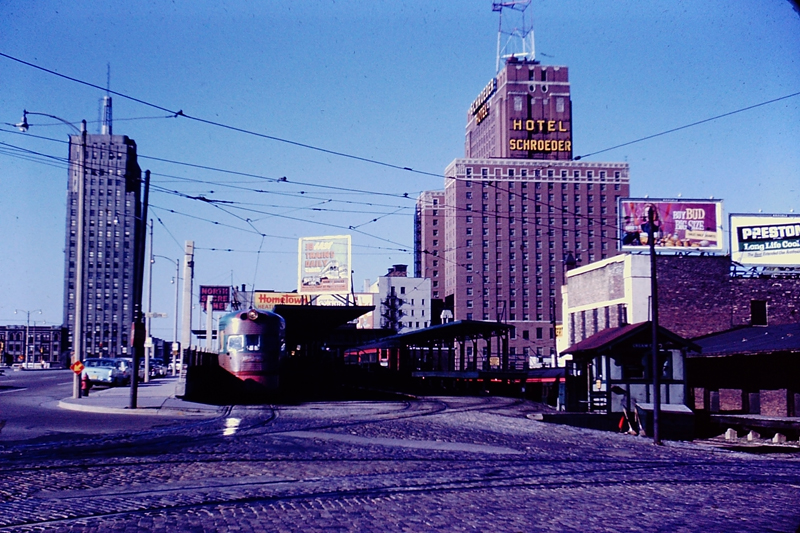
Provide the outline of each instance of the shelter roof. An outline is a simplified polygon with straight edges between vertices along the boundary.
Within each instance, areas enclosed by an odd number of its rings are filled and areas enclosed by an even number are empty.
[[[768,326],[751,326],[736,328],[717,333],[710,334],[693,340],[697,345],[702,347],[702,356],[724,356],[779,352],[783,351],[794,352],[800,352],[800,323],[795,324]]]
[[[424,345],[439,342],[449,342],[459,339],[468,339],[481,338],[502,335],[513,329],[513,325],[496,322],[486,321],[461,320],[391,336],[374,343],[353,348],[354,349],[385,348],[414,345]]]
[[[595,334],[566,349],[561,353],[571,354],[575,357],[590,356],[602,353],[626,343],[631,343],[636,339],[640,339],[651,332],[651,321],[636,323],[614,328],[609,328],[602,330]],[[687,348],[693,351],[701,351],[699,346],[660,326],[657,329],[659,342],[669,343]]]
[[[301,336],[305,338],[323,338],[338,327],[367,313],[374,310],[375,306],[327,306],[305,305],[282,305],[276,305],[273,312],[283,317],[286,322],[287,337]]]

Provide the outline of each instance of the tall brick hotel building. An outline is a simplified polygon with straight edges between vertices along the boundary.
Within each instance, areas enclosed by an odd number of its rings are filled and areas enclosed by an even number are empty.
[[[561,288],[567,266],[582,265],[617,254],[616,199],[629,196],[629,169],[627,164],[575,161],[573,155],[570,87],[567,67],[541,65],[538,61],[511,57],[472,103],[467,116],[465,158],[455,159],[445,170],[444,191],[426,191],[418,197],[415,222],[415,275],[432,279],[432,297],[445,300],[445,306],[453,310],[455,320],[496,320],[516,326],[509,344],[509,362],[517,369],[550,366],[555,347],[556,325],[561,323]]]

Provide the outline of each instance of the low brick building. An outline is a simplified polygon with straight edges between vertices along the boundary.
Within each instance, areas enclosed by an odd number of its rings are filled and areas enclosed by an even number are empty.
[[[657,261],[659,324],[684,338],[691,339],[741,326],[762,326],[800,323],[800,278],[748,277],[732,276],[730,256],[659,255]],[[563,289],[564,333],[559,340],[560,351],[606,328],[650,320],[650,259],[648,255],[626,255],[613,257],[568,271]]]
[[[69,346],[67,328],[61,326],[35,325],[27,327],[23,325],[6,325],[0,327],[0,365],[20,364],[46,368],[66,366],[69,355]]]
[[[788,277],[745,277],[732,275],[732,265],[729,256],[661,255],[657,259],[659,325],[686,339],[692,339],[703,350],[698,354],[689,354],[686,370],[688,407],[710,413],[757,414],[771,416],[800,416],[800,283],[800,279]],[[565,333],[560,339],[560,352],[604,330],[650,320],[650,257],[646,255],[621,255],[572,270],[567,275],[567,284],[562,290],[565,313]]]

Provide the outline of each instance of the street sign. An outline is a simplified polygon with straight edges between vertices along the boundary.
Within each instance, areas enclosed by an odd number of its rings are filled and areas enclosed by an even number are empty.
[[[85,367],[84,364],[80,361],[75,361],[70,367],[70,368],[73,372],[80,375]]]
[[[151,318],[165,318],[168,316],[167,313],[155,312],[149,312],[145,313],[145,316]]]

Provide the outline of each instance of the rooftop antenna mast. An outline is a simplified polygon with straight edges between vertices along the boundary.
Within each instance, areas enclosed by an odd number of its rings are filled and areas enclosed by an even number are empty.
[[[106,135],[112,135],[112,100],[110,94],[110,63],[107,63],[107,93],[103,98],[103,110],[102,121],[101,134]]]
[[[499,13],[499,24],[497,40],[496,73],[500,70],[501,59],[516,58],[535,62],[535,54],[533,20],[532,15],[527,13],[531,0],[508,0],[503,2],[492,2],[492,10]],[[509,13],[504,21],[503,10]]]

